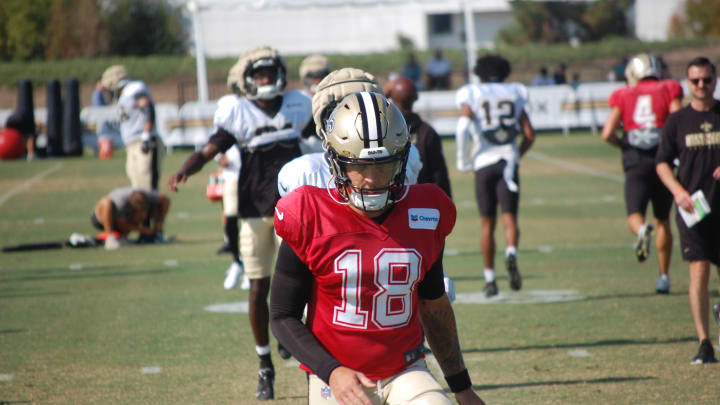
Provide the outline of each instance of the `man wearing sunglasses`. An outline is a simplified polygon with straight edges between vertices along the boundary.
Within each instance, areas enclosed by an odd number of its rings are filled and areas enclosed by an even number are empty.
[[[690,281],[689,290],[689,301],[695,327],[700,343],[699,351],[691,361],[692,365],[717,362],[709,335],[709,304],[708,285],[711,263],[717,266],[720,273],[720,102],[713,97],[717,81],[716,68],[705,56],[692,59],[687,68],[687,77],[692,98],[689,105],[670,116],[665,125],[656,159],[656,169],[659,177],[672,194],[679,210],[693,213],[701,219],[695,223],[686,220],[680,215],[676,216],[680,236],[683,259],[689,262]],[[673,174],[672,161],[679,159],[677,175]],[[703,193],[706,204],[699,202],[697,196],[699,192]],[[705,217],[701,215],[709,211]]]
[[[651,232],[657,228],[656,247],[660,274],[656,283],[655,289],[658,294],[668,294],[670,287],[668,274],[672,249],[672,238],[669,219],[672,202],[672,196],[664,186],[655,172],[655,158],[662,129],[669,114],[680,109],[683,90],[678,82],[670,79],[662,80],[662,63],[653,55],[643,53],[632,57],[625,70],[625,75],[628,85],[613,92],[608,100],[611,110],[603,128],[602,137],[608,143],[621,149],[622,153],[622,163],[625,174],[625,196],[627,223],[630,230],[636,236],[635,253],[638,261],[643,262],[648,258],[651,244]],[[646,213],[649,202],[653,205],[654,227],[646,221]],[[620,139],[615,132],[623,123],[623,135]]]

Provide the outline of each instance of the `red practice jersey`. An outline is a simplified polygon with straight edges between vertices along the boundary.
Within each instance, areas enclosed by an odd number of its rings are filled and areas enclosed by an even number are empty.
[[[621,112],[624,129],[628,136],[630,145],[644,149],[650,149],[656,146],[659,139],[659,129],[663,128],[669,113],[669,105],[674,98],[683,99],[683,89],[677,81],[668,79],[660,81],[654,80],[641,80],[634,86],[624,87],[613,92],[609,99],[609,106],[618,108]]]
[[[277,204],[274,223],[276,231],[313,273],[314,280],[309,302],[306,323],[327,351],[346,367],[362,372],[375,381],[397,374],[407,366],[405,354],[418,347],[423,341],[423,332],[418,313],[417,286],[441,254],[447,236],[455,226],[456,207],[440,188],[432,184],[408,186],[407,195],[393,207],[386,219],[379,225],[338,202],[337,190],[303,186],[281,199]]]

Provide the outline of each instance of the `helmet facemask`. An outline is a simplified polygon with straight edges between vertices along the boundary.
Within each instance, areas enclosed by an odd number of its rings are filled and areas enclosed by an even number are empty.
[[[247,98],[252,99],[269,100],[274,98],[281,94],[284,89],[286,84],[285,77],[285,67],[275,59],[267,58],[262,58],[251,63],[246,70],[244,79],[245,81],[244,85]],[[259,86],[258,87],[253,76],[256,70],[262,68],[275,68],[275,83]]]
[[[370,212],[381,211],[400,200],[404,194],[405,171],[410,147],[408,131],[404,119],[398,109],[379,94],[367,92],[350,94],[338,103],[326,122],[325,135],[326,154],[329,161],[337,190],[344,201],[363,211]],[[351,178],[348,174],[349,169],[360,173],[360,178],[366,177],[363,172],[373,170],[375,174],[374,180],[378,180],[377,176],[385,174],[387,181],[380,182],[379,187],[365,187],[353,184]]]

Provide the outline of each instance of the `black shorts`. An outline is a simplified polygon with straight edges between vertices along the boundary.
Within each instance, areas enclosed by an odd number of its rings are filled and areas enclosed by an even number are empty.
[[[626,211],[627,215],[638,213],[645,215],[649,200],[652,202],[654,217],[659,220],[668,220],[673,201],[673,196],[665,186],[657,175],[654,162],[646,161],[630,168],[625,171],[625,195]]]
[[[94,212],[91,215],[90,219],[91,223],[95,228],[99,230],[104,231],[104,226],[102,223],[97,217]],[[114,221],[112,229],[116,230],[118,229],[117,222],[118,221]],[[113,205],[113,214],[116,214],[116,210],[114,204]]]
[[[501,213],[510,213],[517,216],[519,203],[519,192],[511,192],[508,187],[503,177],[503,172],[507,164],[504,159],[498,162],[475,171],[475,189],[476,199],[481,216],[486,217],[495,217],[497,213],[497,204],[500,203]],[[519,188],[519,183],[518,168],[516,165],[513,179]]]
[[[686,261],[703,261],[707,260],[720,267],[720,212],[713,211],[701,221],[695,224],[692,228],[688,228],[679,213],[676,213],[676,221],[680,237],[682,257]]]
[[[100,230],[104,230],[104,228],[103,224],[99,221],[94,212],[91,215],[90,219],[91,223],[96,229]]]

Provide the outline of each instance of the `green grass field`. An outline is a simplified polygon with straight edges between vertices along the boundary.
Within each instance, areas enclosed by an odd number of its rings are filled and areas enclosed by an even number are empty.
[[[687,264],[681,261],[676,239],[672,270],[672,293],[666,297],[654,294],[657,266],[655,256],[641,265],[636,261],[624,217],[623,182],[619,153],[590,134],[578,133],[569,137],[543,133],[521,165],[520,251],[519,264],[525,280],[522,292],[510,293],[500,255],[504,245],[501,228],[497,231],[500,298],[489,301],[479,297],[484,284],[479,243],[480,223],[472,192],[472,176],[454,170],[454,143],[447,139],[443,145],[451,170],[454,199],[458,207],[458,222],[446,246],[445,269],[456,281],[458,300],[454,305],[465,359],[477,391],[488,404],[720,404],[720,365],[692,366],[688,363],[698,346],[687,299]],[[213,162],[173,196],[165,234],[177,238],[175,242],[157,246],[129,246],[109,252],[99,248],[0,253],[0,404],[255,404],[257,362],[246,313],[207,312],[206,306],[246,301],[247,292],[221,288],[229,257],[214,254],[221,243],[220,207],[205,200],[204,189]],[[72,232],[94,234],[88,218],[95,201],[115,187],[126,185],[123,151],[118,151],[113,159],[102,161],[92,157],[0,163],[0,246],[67,239]],[[273,352],[277,372],[275,404],[306,404],[305,376],[294,363],[283,361]],[[176,151],[164,161],[164,178],[179,167],[190,151]],[[711,275],[711,301],[718,302],[718,276]],[[712,340],[717,343],[718,327],[711,323]],[[569,300],[544,303],[559,294]],[[431,370],[442,380],[438,369],[430,359]]]

